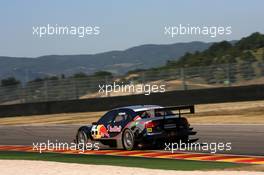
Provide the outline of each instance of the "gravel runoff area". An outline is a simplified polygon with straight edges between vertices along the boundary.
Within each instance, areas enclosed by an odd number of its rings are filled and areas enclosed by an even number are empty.
[[[205,175],[203,174],[210,175],[263,175],[263,172],[233,171],[235,170],[229,171],[184,171],[164,170],[160,170],[140,168],[122,167],[115,166],[95,165],[90,165],[71,163],[65,163],[42,161],[16,160],[0,160],[0,174],[7,175],[20,175],[18,174],[25,175],[23,174],[30,175],[37,175],[35,174],[42,175],[83,175],[113,175],[117,174],[134,175],[138,174],[145,175],[165,175],[163,174],[170,175]]]

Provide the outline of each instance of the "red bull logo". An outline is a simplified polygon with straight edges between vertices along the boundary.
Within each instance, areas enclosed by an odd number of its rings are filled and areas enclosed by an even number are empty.
[[[104,125],[95,125],[92,127],[91,134],[94,139],[106,138],[110,137],[109,136],[107,129]]]

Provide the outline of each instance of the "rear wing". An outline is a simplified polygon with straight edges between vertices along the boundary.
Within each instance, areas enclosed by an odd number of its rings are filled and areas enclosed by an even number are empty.
[[[174,111],[176,110],[177,111],[176,116],[177,114],[180,118],[181,116],[181,114],[194,114],[195,112],[195,110],[194,105],[182,105],[178,106],[175,106],[160,108],[155,109],[155,113],[157,112],[168,111],[166,110]],[[164,114],[165,116],[165,113]]]

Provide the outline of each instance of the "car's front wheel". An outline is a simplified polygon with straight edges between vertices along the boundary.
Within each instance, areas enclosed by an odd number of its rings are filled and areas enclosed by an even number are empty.
[[[129,129],[127,129],[123,132],[122,139],[124,149],[129,150],[133,150],[133,149],[135,145],[135,141],[133,132]]]
[[[77,144],[79,149],[83,149],[86,144],[88,141],[88,139],[86,133],[85,134],[84,130],[79,130],[77,134],[77,139],[76,137]]]

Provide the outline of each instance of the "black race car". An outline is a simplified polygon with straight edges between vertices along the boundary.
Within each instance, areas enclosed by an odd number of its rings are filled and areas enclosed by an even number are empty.
[[[183,142],[190,142],[189,136],[197,134],[195,133],[186,119],[180,115],[194,113],[194,105],[167,107],[163,107],[155,105],[137,105],[135,106],[130,106],[113,109],[101,117],[98,121],[93,123],[90,125],[80,127],[76,135],[76,140],[77,144],[85,144],[85,143],[97,141],[105,145],[112,147],[123,148],[127,150],[131,150],[137,147],[152,146],[158,147],[163,146],[165,142],[176,142],[180,140]],[[199,139],[194,139],[191,141],[195,141]]]

